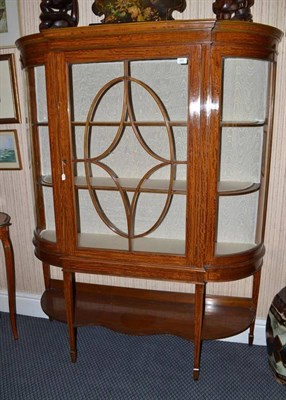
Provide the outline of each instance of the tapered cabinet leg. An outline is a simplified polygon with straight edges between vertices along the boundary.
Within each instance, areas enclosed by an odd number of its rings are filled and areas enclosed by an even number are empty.
[[[46,290],[50,289],[51,285],[51,271],[50,264],[43,262],[42,266],[43,270],[44,281],[45,287]],[[53,320],[49,315],[49,319],[52,323]]]
[[[50,266],[48,263],[44,262],[43,262],[42,266],[43,268],[43,272],[45,288],[46,290],[49,289],[50,289],[50,281],[51,277]]]
[[[8,295],[9,311],[10,321],[14,339],[18,339],[18,334],[16,322],[16,309],[15,286],[15,271],[14,260],[13,249],[9,234],[9,226],[1,226],[1,236],[0,236],[2,243],[4,252],[6,268],[7,281]]]
[[[261,274],[261,269],[255,273],[253,277],[253,281],[252,296],[253,305],[252,306],[255,311],[255,316],[256,314],[256,313],[258,302],[258,298],[260,286]],[[251,325],[250,325],[248,341],[249,345],[252,345],[254,340],[254,335],[255,321],[255,317],[254,319]]]
[[[201,353],[202,337],[203,317],[204,313],[205,293],[205,284],[196,284],[195,295],[195,317],[194,315],[195,320],[194,343],[194,355],[193,378],[194,380],[198,380],[200,371],[200,359]]]
[[[75,363],[77,358],[76,339],[77,330],[74,324],[75,307],[74,294],[74,289],[75,275],[73,272],[63,271],[64,281],[64,291],[66,307],[67,319],[68,331],[69,337],[70,353],[71,361]]]

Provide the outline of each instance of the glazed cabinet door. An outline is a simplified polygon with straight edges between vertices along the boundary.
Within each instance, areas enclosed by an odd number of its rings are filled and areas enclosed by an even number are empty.
[[[77,248],[120,250],[131,252],[149,252],[184,255],[186,251],[186,210],[187,204],[186,189],[188,162],[188,113],[189,61],[187,57],[177,58],[130,60],[107,62],[71,63],[69,69],[71,116],[71,131],[73,174],[73,190],[75,200],[77,233],[76,242]]]
[[[119,252],[133,255],[145,253],[181,257],[181,263],[191,259],[196,238],[193,234],[196,194],[191,194],[190,185],[194,187],[194,171],[192,137],[199,132],[199,116],[190,124],[190,102],[197,104],[200,100],[200,46],[184,46],[179,50],[175,47],[161,50],[159,56],[156,48],[144,53],[139,57],[137,53],[124,55],[124,49],[119,59],[104,61],[100,54],[90,53],[83,60],[80,53],[49,54],[44,65],[38,65],[28,68],[31,114],[36,214],[36,241],[41,241],[41,249],[49,250],[52,245],[58,254],[93,255],[99,251]]]

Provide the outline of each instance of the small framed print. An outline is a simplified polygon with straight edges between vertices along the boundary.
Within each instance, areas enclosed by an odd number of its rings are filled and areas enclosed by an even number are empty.
[[[18,0],[0,0],[0,47],[15,47],[15,42],[20,36],[20,31],[18,9]]]
[[[20,118],[19,99],[18,92],[16,75],[14,54],[5,54],[0,56],[0,124],[15,123],[20,123]]]
[[[18,139],[16,130],[0,130],[0,170],[18,170],[22,169],[22,165],[21,160]]]

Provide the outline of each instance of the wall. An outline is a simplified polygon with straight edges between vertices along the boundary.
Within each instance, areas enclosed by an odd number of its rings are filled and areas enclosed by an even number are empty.
[[[32,238],[34,226],[33,206],[28,145],[28,137],[25,116],[24,77],[19,64],[19,54],[15,47],[9,48],[0,48],[0,54],[15,53],[17,64],[17,72],[22,120],[22,124],[12,125],[1,125],[1,129],[17,129],[23,166],[22,171],[0,171],[0,210],[9,213],[12,219],[10,230],[15,252],[17,299],[27,294],[38,297],[43,291],[43,280],[41,270],[41,263],[34,257],[33,252]],[[258,312],[258,317],[265,319],[268,309],[273,297],[280,289],[286,285],[286,251],[285,247],[286,237],[286,185],[285,181],[286,165],[286,117],[285,109],[286,95],[286,50],[286,41],[284,36],[279,48],[276,106],[275,115],[273,150],[273,160],[271,168],[271,179],[265,244],[267,251],[265,256]],[[286,0],[257,0],[253,9],[254,21],[275,26],[286,32]],[[19,1],[20,26],[22,35],[38,32],[40,6],[40,0],[30,0],[28,1]],[[176,15],[176,18],[188,19],[213,18],[212,7],[213,0],[188,0],[187,10],[181,15]],[[151,282],[144,282],[132,279],[126,280],[110,278],[108,282],[140,286],[181,290],[188,290],[188,285]],[[235,290],[242,295],[248,295],[250,288],[250,279],[235,284],[210,285],[210,291],[217,290],[221,293],[230,293]],[[79,0],[80,12],[80,25],[86,25],[97,20],[91,11],[92,0]],[[6,295],[6,281],[3,256],[1,251],[0,256],[0,295]],[[100,278],[100,282],[106,282],[108,278]],[[22,311],[18,309],[22,313],[29,313],[27,309]]]

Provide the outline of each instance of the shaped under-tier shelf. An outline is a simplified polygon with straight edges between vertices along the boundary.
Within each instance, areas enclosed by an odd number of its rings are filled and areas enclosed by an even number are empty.
[[[187,293],[171,292],[98,285],[83,283],[76,283],[75,296],[75,327],[90,325],[103,326],[124,333],[141,335],[160,334],[173,334],[189,340],[194,340],[194,295]],[[255,314],[252,304],[252,299],[248,298],[221,296],[207,296],[205,306],[205,313],[203,325],[202,339],[218,339],[233,336],[247,329],[253,321]],[[51,318],[59,321],[66,322],[66,309],[62,280],[50,280],[51,287],[43,293],[41,302],[44,312]]]

